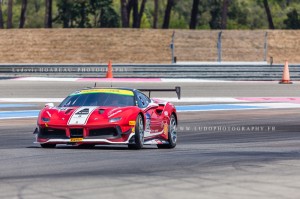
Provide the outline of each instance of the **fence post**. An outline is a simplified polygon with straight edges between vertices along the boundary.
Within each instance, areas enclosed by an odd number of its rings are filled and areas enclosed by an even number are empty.
[[[170,46],[171,50],[171,55],[172,53],[171,57],[172,55],[171,60],[172,58],[172,64],[176,63],[175,52],[175,47],[174,43],[175,35],[175,31],[173,31],[172,38]]]
[[[218,62],[221,62],[222,60],[222,30],[220,33],[219,31],[217,44],[218,56]]]
[[[264,47],[264,61],[267,61],[267,49],[268,51],[267,46],[268,32],[265,33]]]

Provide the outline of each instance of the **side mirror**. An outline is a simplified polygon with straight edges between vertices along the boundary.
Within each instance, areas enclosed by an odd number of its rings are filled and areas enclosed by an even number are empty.
[[[50,107],[48,108],[54,107],[54,104],[52,103],[47,103],[46,102],[45,107]]]

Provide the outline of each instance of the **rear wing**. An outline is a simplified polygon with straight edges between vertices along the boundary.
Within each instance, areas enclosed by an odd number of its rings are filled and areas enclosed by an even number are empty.
[[[175,89],[137,89],[140,91],[145,92],[149,92],[149,99],[151,96],[151,92],[173,92],[175,91],[179,100],[181,97],[181,87],[177,86],[176,85]]]

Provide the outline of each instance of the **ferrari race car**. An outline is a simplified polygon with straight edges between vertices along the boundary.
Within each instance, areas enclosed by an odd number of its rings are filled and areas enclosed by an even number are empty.
[[[164,92],[175,91],[180,99],[180,87],[175,87],[175,89],[139,89],[141,90],[122,88],[89,88],[74,92],[62,101],[60,105],[56,107],[51,103],[46,104],[44,108],[40,111],[37,122],[37,127],[34,132],[36,136],[36,143],[38,143],[44,148],[54,148],[58,144],[64,144],[77,145],[83,147],[93,147],[99,144],[124,144],[133,149],[141,149],[145,145],[157,145],[158,148],[173,148],[176,146],[177,138],[176,128],[177,124],[177,117],[176,110],[173,104],[156,99],[149,98],[151,93],[156,91]],[[143,92],[149,92],[149,97],[147,97]]]

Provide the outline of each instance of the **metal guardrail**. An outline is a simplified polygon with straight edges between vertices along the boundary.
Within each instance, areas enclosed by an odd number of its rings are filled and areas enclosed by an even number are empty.
[[[113,76],[117,78],[140,78],[138,77],[147,78],[191,78],[208,79],[229,80],[280,80],[282,76],[283,65],[272,65],[262,64],[252,65],[247,64],[243,65],[231,64],[226,64],[165,64],[117,64],[113,65]],[[107,64],[100,65],[92,64],[0,64],[0,78],[24,77],[29,76],[54,77],[105,77],[107,69]],[[289,65],[291,80],[300,80],[300,69],[299,65]]]

